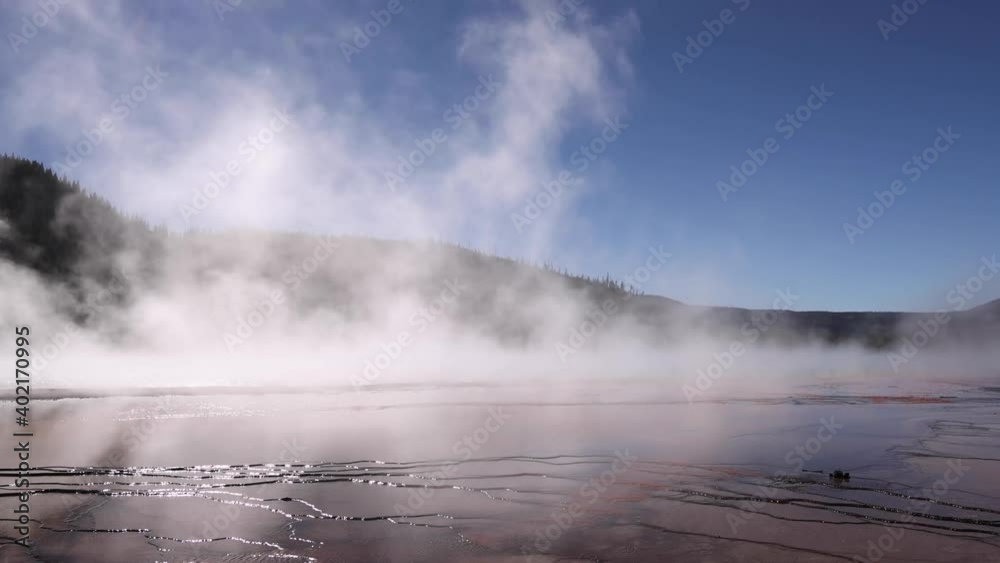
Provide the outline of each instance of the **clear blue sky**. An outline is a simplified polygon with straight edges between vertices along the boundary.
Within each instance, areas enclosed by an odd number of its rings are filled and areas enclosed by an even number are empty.
[[[994,2],[859,0],[828,2],[744,0],[611,2],[588,0],[541,39],[529,22],[547,21],[544,9],[508,2],[402,2],[392,21],[346,62],[343,45],[389,1],[273,3],[246,1],[219,17],[218,3],[199,1],[158,4],[70,3],[32,38],[14,48],[9,35],[40,8],[33,2],[3,3],[0,30],[8,35],[0,59],[0,101],[9,127],[0,148],[51,163],[64,159],[66,146],[121,92],[138,81],[146,64],[160,62],[172,75],[73,176],[132,211],[183,229],[176,212],[192,189],[151,188],[143,197],[113,187],[121,162],[155,160],[171,172],[135,171],[136,177],[188,178],[177,167],[213,169],[178,148],[216,147],[225,136],[207,136],[241,120],[217,118],[225,108],[267,106],[245,98],[249,88],[274,92],[273,99],[289,99],[300,117],[295,140],[323,154],[295,168],[318,164],[312,182],[338,196],[338,205],[366,205],[352,216],[380,213],[401,196],[414,214],[426,214],[442,236],[510,254],[554,261],[575,271],[624,276],[640,264],[648,245],[662,245],[675,256],[666,270],[642,289],[696,303],[763,307],[772,304],[775,289],[790,288],[802,297],[796,309],[873,310],[946,308],[949,288],[976,274],[981,258],[1000,253],[999,137],[1000,5]],[[387,192],[379,176],[403,149],[442,125],[442,111],[473,92],[479,76],[493,72],[506,84],[440,153],[408,183],[407,196]],[[601,116],[620,115],[629,127],[581,177],[581,187],[527,237],[511,229],[510,215],[562,168],[573,169],[572,153],[601,132]],[[289,191],[269,207],[289,206],[284,226],[350,225],[350,217],[311,215],[317,195]],[[249,200],[270,194],[247,174],[198,226],[232,225],[222,209],[251,213]],[[780,148],[725,202],[717,184],[771,136]],[[852,245],[843,228],[897,179],[907,189]],[[834,93],[789,139],[775,129],[777,121],[808,101],[813,85]],[[674,56],[725,9],[733,10],[719,35],[679,72]],[[934,144],[939,127],[961,136],[914,181],[902,165]],[[481,164],[490,180],[502,185],[523,170],[529,178],[522,188],[481,188],[475,174]],[[886,37],[878,20],[892,23],[893,6],[920,7]],[[984,284],[973,305],[1000,297],[1000,278]],[[372,234],[397,235],[390,227],[372,229]]]

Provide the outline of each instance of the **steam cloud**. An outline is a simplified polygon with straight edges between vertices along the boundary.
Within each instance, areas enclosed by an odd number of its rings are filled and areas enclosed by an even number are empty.
[[[648,378],[664,382],[663,394],[684,397],[684,387],[722,367],[709,392],[781,391],[787,379],[807,373],[849,378],[890,368],[885,351],[873,352],[856,343],[832,347],[807,334],[793,351],[740,329],[744,321],[724,323],[713,313],[578,280],[427,240],[462,240],[469,246],[541,262],[566,233],[587,233],[586,219],[573,212],[576,199],[614,176],[610,164],[598,158],[522,233],[510,220],[564,171],[558,147],[577,135],[599,136],[609,120],[628,114],[629,46],[639,35],[639,20],[629,11],[600,26],[582,6],[564,18],[550,18],[554,5],[524,2],[514,16],[473,19],[463,26],[455,52],[456,66],[468,72],[467,90],[454,93],[456,105],[428,110],[418,123],[396,119],[406,107],[426,105],[426,78],[400,71],[390,86],[393,95],[378,107],[365,101],[370,84],[336,54],[338,33],[287,40],[282,65],[214,47],[178,55],[157,28],[145,28],[125,3],[79,2],[68,3],[33,42],[4,57],[31,56],[33,61],[0,99],[4,120],[13,139],[44,138],[63,150],[54,170],[104,195],[127,212],[172,229],[152,276],[140,247],[91,259],[114,266],[118,282],[97,282],[83,274],[74,288],[7,261],[1,262],[0,324],[27,322],[43,338],[40,386],[325,385],[363,387],[391,383]],[[922,351],[907,367],[913,374],[971,377],[989,373],[996,353],[971,360],[961,352]],[[562,264],[606,263],[628,273],[648,263],[645,248],[665,241],[649,241],[615,260],[589,249],[563,250]],[[320,80],[305,53],[329,49],[336,79]],[[644,293],[662,293],[674,271],[668,262],[638,288]],[[68,208],[58,224],[94,227],[94,220]],[[402,158],[414,168],[401,183],[386,182],[389,174],[398,174]],[[584,117],[592,131],[571,130],[569,122]],[[794,330],[782,319],[766,326],[778,332]],[[257,29],[262,41],[278,41],[267,28]],[[86,260],[75,266],[82,274],[94,269]],[[421,150],[420,165],[408,156]]]

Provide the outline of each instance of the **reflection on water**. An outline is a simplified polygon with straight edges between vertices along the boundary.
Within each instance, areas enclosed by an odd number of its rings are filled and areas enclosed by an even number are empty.
[[[46,415],[34,440],[39,465],[32,476],[33,549],[6,544],[0,547],[2,561],[626,561],[1000,561],[1000,499],[997,494],[1000,426],[994,394],[974,389],[947,395],[826,398],[803,395],[687,406],[658,400],[648,389],[607,402],[580,400],[595,391],[533,401],[522,391],[471,388],[463,391],[408,390],[360,401],[354,394],[254,395],[69,399],[39,402],[36,410]],[[13,493],[3,491],[0,504],[5,517],[12,513]],[[835,468],[852,472],[849,480],[830,478]]]

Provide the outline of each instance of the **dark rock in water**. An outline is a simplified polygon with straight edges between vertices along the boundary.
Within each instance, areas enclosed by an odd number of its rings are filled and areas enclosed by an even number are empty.
[[[835,470],[835,471],[829,474],[830,479],[837,481],[850,481],[850,473],[839,470]]]

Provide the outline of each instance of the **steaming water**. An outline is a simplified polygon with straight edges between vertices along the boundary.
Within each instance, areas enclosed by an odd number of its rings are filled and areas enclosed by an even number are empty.
[[[988,389],[954,385],[860,397],[848,388],[801,389],[791,395],[735,398],[693,404],[660,397],[654,385],[587,383],[564,388],[495,386],[376,388],[363,392],[323,389],[284,393],[244,390],[187,395],[66,398],[34,402],[32,549],[9,544],[11,522],[5,521],[2,561],[554,561],[1000,561],[1000,499],[996,474],[1000,456],[1000,396]],[[14,502],[8,487],[0,501],[4,518],[11,514]],[[830,480],[834,468],[852,472],[850,481]]]

